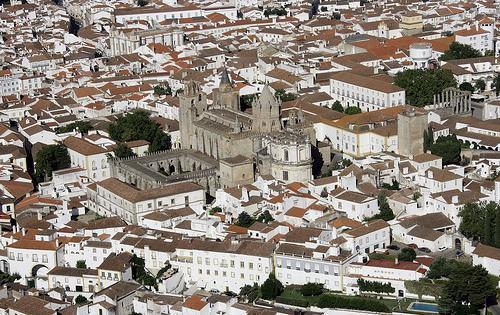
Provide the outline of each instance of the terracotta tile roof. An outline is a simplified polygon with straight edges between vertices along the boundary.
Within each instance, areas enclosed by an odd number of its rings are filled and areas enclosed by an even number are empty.
[[[184,301],[183,306],[184,307],[198,311],[201,311],[208,303],[201,296],[197,295],[192,295],[192,296],[188,298]]]
[[[496,260],[500,260],[500,249],[498,248],[493,247],[485,245],[479,243],[475,249],[474,250],[472,254],[476,255],[480,257],[487,257]]]

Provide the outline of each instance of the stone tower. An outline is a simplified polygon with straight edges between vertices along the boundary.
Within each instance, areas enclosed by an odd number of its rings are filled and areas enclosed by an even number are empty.
[[[253,122],[252,127],[252,131],[264,132],[281,131],[281,122],[280,118],[281,114],[281,101],[276,99],[268,86],[266,85],[263,90],[259,98],[254,100],[252,107]]]
[[[207,103],[206,96],[200,89],[199,85],[193,81],[189,81],[185,86],[184,91],[179,96],[179,123],[181,142],[181,148],[191,149],[195,140],[193,137],[193,123],[198,117],[203,112],[207,109]]]
[[[427,114],[420,112],[416,112],[414,108],[406,110],[399,114],[397,123],[398,127],[397,131],[398,139],[398,150],[400,155],[406,156],[411,158],[416,155],[423,153],[423,135],[428,126]]]
[[[230,109],[236,111],[240,111],[239,91],[234,88],[226,68],[224,68],[222,74],[220,84],[218,89],[214,90],[214,104],[220,107]]]

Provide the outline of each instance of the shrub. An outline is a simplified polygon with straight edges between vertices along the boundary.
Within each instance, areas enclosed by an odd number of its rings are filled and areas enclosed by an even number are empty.
[[[339,308],[348,309],[363,310],[377,312],[390,312],[389,308],[381,302],[372,299],[368,299],[353,297],[349,297],[327,294],[323,294],[319,299],[317,306],[321,308]]]
[[[276,296],[276,302],[284,304],[297,306],[306,308],[306,307],[310,306],[309,302],[306,300],[301,300],[289,297],[282,296],[278,296],[277,298]]]

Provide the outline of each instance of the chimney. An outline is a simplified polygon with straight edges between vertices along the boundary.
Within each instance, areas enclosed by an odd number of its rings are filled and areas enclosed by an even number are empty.
[[[42,213],[41,212],[37,212],[37,218],[38,220],[42,220],[43,216],[42,218]]]
[[[452,203],[458,203],[459,199],[458,201],[458,195],[454,195],[453,197],[452,195]]]
[[[397,257],[395,259],[395,265],[398,265],[399,263],[399,261]]]
[[[480,30],[479,29],[479,21],[476,20],[475,23],[476,31]]]
[[[433,173],[430,169],[428,172],[428,178],[432,179],[433,177]]]
[[[59,241],[57,238],[55,241],[56,248],[60,247],[59,246]]]
[[[26,230],[24,227],[22,228],[21,229],[22,236],[26,236]]]

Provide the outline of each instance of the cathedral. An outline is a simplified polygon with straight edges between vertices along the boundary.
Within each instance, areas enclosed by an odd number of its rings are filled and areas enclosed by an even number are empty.
[[[209,105],[206,95],[195,82],[191,81],[187,83],[183,92],[179,95],[180,103],[179,115],[181,144],[182,148],[197,150],[220,161],[221,181],[223,187],[230,187],[235,185],[253,182],[256,173],[260,175],[271,175],[275,178],[285,182],[298,181],[306,181],[312,179],[311,139],[312,125],[305,123],[303,113],[291,113],[287,119],[282,118],[281,105],[281,100],[277,99],[269,87],[265,85],[260,96],[253,100],[251,114],[241,111],[239,93],[233,86],[227,72],[224,69],[219,87],[213,91],[213,102]]]

